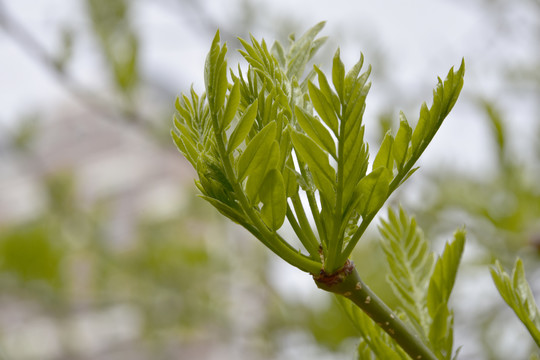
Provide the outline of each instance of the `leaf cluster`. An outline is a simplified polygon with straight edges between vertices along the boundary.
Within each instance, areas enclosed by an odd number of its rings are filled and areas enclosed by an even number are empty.
[[[196,183],[204,198],[228,218],[243,226],[272,251],[295,267],[312,274],[339,274],[359,239],[388,198],[416,169],[414,165],[429,143],[454,105],[463,85],[464,64],[456,71],[452,68],[443,82],[440,78],[430,107],[423,103],[416,127],[411,127],[402,112],[399,130],[394,137],[389,131],[371,165],[369,159],[369,148],[364,138],[365,128],[363,119],[370,82],[371,66],[363,70],[363,56],[347,71],[341,59],[339,47],[335,53],[329,78],[316,64],[305,74],[307,66],[326,38],[317,37],[325,23],[319,23],[298,38],[292,35],[287,49],[276,41],[271,47],[251,36],[249,42],[240,38],[243,48],[240,52],[247,64],[247,71],[239,67],[235,73],[226,63],[227,45],[220,42],[219,30],[215,35],[204,67],[205,93],[200,95],[191,89],[190,96],[183,95],[177,99],[172,137],[178,148],[197,171],[198,179]],[[422,344],[416,339],[375,295],[366,297],[368,304],[372,301],[389,326],[387,331],[399,331],[402,341],[408,354],[430,354],[424,343],[431,344],[441,359],[450,359],[452,348],[452,314],[447,305],[465,238],[458,235],[439,260],[435,260],[412,222],[402,211],[398,217],[393,212],[383,230],[389,239],[385,246],[393,272],[390,280],[397,295],[403,298],[402,316],[421,336]],[[389,344],[386,337],[379,337],[381,330],[364,318],[360,327],[377,332],[362,350],[378,348],[380,343]],[[293,229],[304,250],[295,248],[278,233],[285,222]],[[389,345],[381,355],[405,353],[395,345]],[[355,288],[360,296],[365,293]]]
[[[297,175],[291,154],[292,148],[291,132],[294,126],[294,105],[305,106],[306,99],[302,90],[307,88],[307,80],[311,75],[300,81],[307,63],[325,39],[314,39],[324,24],[320,23],[297,40],[292,36],[290,47],[286,50],[277,42],[270,51],[264,40],[259,42],[251,36],[251,43],[241,39],[244,49],[240,51],[249,65],[245,74],[239,66],[236,74],[227,67],[226,55],[227,47],[220,44],[219,31],[215,37],[205,63],[205,94],[200,96],[192,90],[190,98],[184,95],[176,101],[177,112],[174,122],[173,138],[178,148],[186,157],[197,171],[199,179],[197,183],[204,199],[208,201],[224,215],[245,227],[271,249],[289,262],[303,270],[315,273],[321,268],[317,247],[313,238],[301,237],[302,242],[309,244],[310,256],[302,254],[287,243],[276,232],[283,224],[287,215],[292,213],[286,198],[296,196],[299,203]],[[301,220],[305,227],[308,223],[307,217]]]
[[[370,222],[392,192],[415,171],[414,165],[455,103],[463,84],[464,64],[456,71],[451,69],[445,81],[440,80],[434,93],[432,106],[422,105],[417,125],[413,130],[402,113],[400,127],[395,137],[389,132],[370,167],[368,145],[364,139],[363,115],[370,86],[370,66],[362,73],[363,57],[347,72],[337,49],[334,55],[330,79],[316,65],[304,76],[308,63],[326,39],[316,37],[325,24],[320,22],[300,37],[291,36],[287,49],[277,42],[270,47],[251,36],[250,42],[240,39],[243,48],[240,52],[248,65],[247,70],[234,72],[228,67],[226,58],[227,46],[221,43],[217,32],[206,60],[204,73],[206,93],[198,96],[192,89],[190,97],[183,95],[176,102],[176,113],[172,135],[178,148],[196,169],[199,177],[197,184],[204,198],[223,214],[246,228],[274,252],[295,266],[316,275],[321,269],[331,274],[342,267]],[[288,221],[306,252],[294,248],[276,232]]]
[[[291,134],[293,146],[301,170],[302,182],[310,202],[310,210],[314,217],[323,254],[325,271],[331,273],[343,265],[366,228],[392,192],[416,170],[413,166],[434,136],[456,101],[463,84],[464,64],[456,71],[451,69],[445,81],[440,80],[434,93],[432,106],[422,105],[418,122],[414,130],[409,124],[404,114],[400,115],[400,126],[395,138],[391,133],[387,133],[368,173],[369,161],[368,145],[364,140],[363,114],[366,106],[365,100],[370,88],[369,77],[370,67],[362,74],[363,57],[346,73],[338,48],[333,59],[331,83],[324,73],[314,65],[318,83],[308,82],[308,92],[314,112],[295,107],[295,114],[298,125]]]

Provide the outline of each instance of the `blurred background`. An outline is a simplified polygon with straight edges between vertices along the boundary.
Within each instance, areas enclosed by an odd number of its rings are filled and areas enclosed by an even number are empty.
[[[462,346],[460,359],[530,359],[539,356],[526,331],[498,295],[489,276],[489,264],[497,257],[509,268],[517,255],[523,257],[534,294],[540,295],[540,0],[361,1],[207,0],[0,0],[0,359],[54,360],[181,359],[353,359],[357,334],[329,294],[318,292],[311,278],[274,257],[244,230],[220,218],[215,210],[196,196],[192,170],[178,153],[169,137],[175,96],[190,89],[203,90],[203,62],[217,27],[228,44],[230,66],[239,61],[237,36],[286,42],[289,32],[300,34],[321,20],[328,21],[322,35],[331,37],[315,60],[327,70],[338,43],[346,66],[354,64],[362,51],[373,68],[372,87],[364,119],[371,150],[376,151],[384,133],[398,124],[399,109],[414,124],[422,101],[430,102],[436,79],[465,58],[467,69],[462,96],[421,161],[421,168],[391,200],[390,205],[402,204],[416,218],[437,251],[457,227],[467,227],[468,243],[453,297],[456,316],[455,345]],[[362,277],[392,305],[393,299],[383,280],[386,269],[374,225],[359,245],[354,257]]]

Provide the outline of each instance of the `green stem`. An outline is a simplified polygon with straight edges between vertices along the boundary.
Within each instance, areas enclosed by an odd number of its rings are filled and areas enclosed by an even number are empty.
[[[312,242],[308,238],[305,232],[302,228],[298,223],[290,206],[288,205],[286,214],[287,218],[295,233],[310,255],[314,259],[319,259],[318,250],[318,246],[313,246]]]
[[[361,223],[359,227],[356,231],[353,236],[348,243],[341,255],[340,261],[343,263],[347,260],[354,249],[358,241],[365,231],[373,219],[375,215],[379,210],[380,208],[374,212],[370,215],[365,218],[363,218]]]
[[[409,327],[372,291],[362,281],[352,262],[347,260],[346,264],[337,272],[329,276],[323,272],[313,277],[316,283],[319,288],[329,292],[341,295],[347,298],[360,308],[379,326],[391,337],[395,340],[402,349],[414,360],[437,360],[437,358],[429,348],[421,341],[419,336]]]
[[[332,233],[331,237],[332,241],[328,243],[329,250],[324,265],[327,272],[332,273],[341,267],[344,263],[339,263],[341,254],[343,249],[343,237],[341,233],[342,223],[342,208],[344,179],[344,145],[345,141],[338,141],[337,175],[336,204],[334,211]],[[344,136],[345,128],[345,124],[340,115],[340,121],[339,134],[337,134],[339,140]]]
[[[290,264],[295,267],[302,271],[313,274],[320,271],[322,265],[320,260],[316,260],[309,257],[301,253],[300,249],[296,249],[283,239],[280,235],[275,232],[268,232],[270,240],[273,244],[274,241],[277,245],[277,250],[273,250],[276,255],[277,255]]]
[[[319,242],[306,215],[305,210],[298,193],[297,193],[290,197],[297,217],[300,225],[304,234],[310,242],[312,247],[315,248],[318,257],[319,247]]]
[[[311,212],[314,219],[315,225],[322,243],[326,241],[326,235],[320,218],[320,214],[316,199],[314,193],[310,191],[307,191],[306,194]]]
[[[314,220],[319,236],[321,244],[325,250],[326,248],[326,234],[322,225],[320,217],[319,209],[313,192],[308,190],[305,191],[307,197],[312,216],[313,216]],[[308,179],[305,169],[304,164],[297,156],[297,161],[298,161],[301,174],[304,178]]]

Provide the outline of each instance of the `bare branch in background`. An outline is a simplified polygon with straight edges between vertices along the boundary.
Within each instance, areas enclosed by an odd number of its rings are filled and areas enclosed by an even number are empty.
[[[0,0],[0,26],[8,36],[12,38],[28,56],[42,66],[72,98],[92,112],[97,113],[108,119],[118,122],[126,123],[135,126],[151,136],[151,138],[160,138],[156,135],[163,132],[161,128],[154,121],[146,118],[139,112],[121,104],[114,103],[76,81],[65,69],[58,59],[51,55],[23,24],[18,21],[11,13],[10,15],[4,5]]]

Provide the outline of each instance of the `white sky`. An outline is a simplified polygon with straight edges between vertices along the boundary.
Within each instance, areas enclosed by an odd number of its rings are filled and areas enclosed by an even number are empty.
[[[476,168],[486,160],[486,152],[479,150],[490,146],[485,136],[486,126],[483,115],[466,100],[466,95],[496,97],[508,96],[503,105],[517,123],[518,136],[530,136],[530,132],[520,133],[518,128],[525,127],[535,108],[533,99],[511,97],[511,89],[506,89],[501,69],[508,64],[530,63],[539,47],[531,46],[534,39],[527,31],[536,20],[524,6],[507,6],[502,10],[512,19],[510,29],[500,28],[506,36],[497,36],[498,24],[492,13],[468,1],[414,0],[405,2],[397,0],[374,2],[342,1],[337,2],[301,0],[292,2],[288,0],[230,1],[207,0],[198,3],[221,28],[235,29],[234,22],[239,21],[238,8],[247,2],[255,12],[252,32],[258,39],[262,36],[273,42],[274,32],[281,29],[281,20],[294,20],[296,33],[300,34],[318,21],[327,20],[327,25],[321,34],[330,36],[326,51],[331,54],[339,44],[346,65],[352,66],[361,50],[373,67],[372,88],[366,112],[367,129],[369,134],[369,120],[388,108],[397,113],[398,109],[403,109],[411,122],[415,122],[421,101],[431,102],[431,91],[438,76],[444,77],[451,65],[458,66],[462,56],[467,62],[467,72],[463,94],[454,111],[439,133],[424,160],[451,163],[464,169]],[[193,83],[198,90],[202,87],[202,66],[212,35],[199,18],[186,19],[182,6],[170,1],[134,1],[135,24],[141,37],[141,65],[143,76],[180,92]],[[60,23],[72,27],[77,37],[70,73],[85,86],[98,89],[107,87],[101,60],[96,54],[94,41],[88,33],[88,21],[84,16],[84,2],[70,0],[4,1],[5,8],[32,33],[49,52],[54,53],[59,49]],[[0,124],[9,125],[26,115],[54,108],[66,98],[66,94],[53,77],[4,32],[0,31]],[[323,59],[323,66],[329,65],[330,59]],[[462,159],[463,163],[455,164],[454,158]]]

